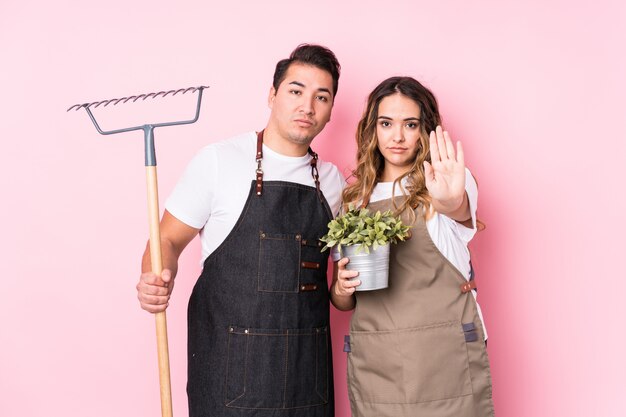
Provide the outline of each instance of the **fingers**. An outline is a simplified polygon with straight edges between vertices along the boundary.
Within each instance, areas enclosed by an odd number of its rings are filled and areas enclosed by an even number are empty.
[[[164,270],[160,277],[153,273],[144,273],[140,276],[140,280],[136,287],[138,293],[137,297],[140,303],[141,308],[149,312],[154,313],[164,311],[168,306],[170,296],[173,285],[173,281],[169,270]]]
[[[463,167],[465,166],[464,161],[464,153],[463,149],[462,144],[459,140],[457,143],[457,151],[456,158],[458,163],[463,165]]]
[[[344,296],[350,296],[355,292],[355,288],[361,284],[360,280],[356,278],[358,276],[358,272],[356,271],[345,269],[345,267],[349,262],[349,258],[342,258],[338,263],[338,268],[337,281],[335,287],[335,291],[337,295]]]
[[[424,168],[425,180],[427,184],[433,181],[435,176],[434,173],[432,166],[428,161],[424,161],[423,166],[424,164]]]
[[[435,131],[431,131],[429,139],[430,143],[431,161],[434,163],[441,161],[451,160],[453,161],[464,162],[462,153],[462,147],[459,146],[460,142],[457,142],[457,151],[455,151],[454,145],[448,132],[443,130],[441,126],[437,126]],[[458,152],[461,152],[460,160],[459,157]]]
[[[437,126],[436,128],[435,135],[439,154],[442,161],[449,159],[448,150],[447,146],[446,145],[445,138],[441,126]]]
[[[345,270],[345,266],[349,263],[349,258],[345,257],[344,257],[340,259],[337,264],[339,270]]]
[[[142,282],[149,285],[153,285],[164,286],[165,282],[162,278],[155,274],[151,272],[146,272],[148,273],[142,273],[140,277],[140,282]],[[163,271],[162,275],[165,275],[165,271]]]
[[[138,296],[140,303],[141,308],[151,313],[157,313],[165,311],[169,305],[169,296],[165,297]]]
[[[164,269],[161,274],[161,278],[165,283],[169,283],[171,280],[171,271],[167,269]]]
[[[430,151],[431,155],[431,159],[432,163],[435,163],[441,160],[441,156],[440,156],[438,144],[435,131],[431,131],[429,138]]]
[[[455,160],[455,153],[454,146],[447,131],[444,131],[442,137],[443,137],[447,153],[448,158],[454,160]]]

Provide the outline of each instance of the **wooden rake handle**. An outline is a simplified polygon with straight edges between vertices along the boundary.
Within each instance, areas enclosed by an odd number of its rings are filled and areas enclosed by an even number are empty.
[[[163,270],[160,237],[158,191],[156,165],[152,166],[146,166],[147,193],[148,207],[150,245],[151,265],[153,273],[160,276]],[[161,409],[162,417],[173,417],[172,407],[170,373],[166,315],[165,311],[155,314],[160,387]]]
[[[147,179],[148,209],[150,233],[150,250],[152,271],[160,277],[162,271],[162,260],[159,225],[160,215],[158,201],[156,166],[156,161],[153,130],[157,127],[181,125],[195,123],[199,117],[203,92],[208,86],[200,86],[138,95],[75,105],[70,107],[68,111],[84,108],[99,133],[103,135],[108,135],[139,130],[144,130],[146,175]],[[101,129],[90,107],[96,108],[103,104],[103,108],[111,104],[116,105],[121,102],[126,104],[130,99],[134,102],[140,99],[144,100],[148,98],[163,97],[180,93],[184,94],[188,92],[194,93],[198,92],[195,117],[188,120],[143,125],[106,131]],[[172,417],[171,385],[170,380],[168,344],[167,334],[166,313],[155,313],[157,336],[157,343],[161,400],[162,417]]]

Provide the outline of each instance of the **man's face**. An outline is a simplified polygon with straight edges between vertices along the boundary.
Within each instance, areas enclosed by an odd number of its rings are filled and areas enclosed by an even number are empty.
[[[304,145],[308,146],[313,139],[324,127],[330,118],[334,98],[332,91],[333,82],[331,74],[314,66],[297,63],[293,63],[289,66],[284,79],[276,91],[272,86],[268,100],[271,111],[269,122],[281,138],[297,145]]]

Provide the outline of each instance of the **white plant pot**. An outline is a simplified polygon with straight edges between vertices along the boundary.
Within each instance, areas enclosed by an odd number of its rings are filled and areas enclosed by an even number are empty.
[[[383,246],[379,246],[375,251],[370,246],[370,254],[362,250],[358,253],[356,252],[359,245],[342,246],[341,251],[342,257],[348,257],[350,261],[346,268],[350,270],[355,270],[359,272],[358,278],[362,283],[356,287],[356,291],[367,291],[388,288],[389,264],[390,243]]]

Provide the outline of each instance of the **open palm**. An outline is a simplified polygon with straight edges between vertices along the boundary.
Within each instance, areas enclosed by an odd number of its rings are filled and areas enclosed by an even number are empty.
[[[457,149],[455,153],[454,146],[447,132],[442,130],[441,126],[437,126],[436,131],[430,133],[430,143],[431,163],[424,161],[425,177],[426,186],[433,200],[439,201],[444,204],[462,199],[465,191],[465,169],[463,149],[461,143],[457,141]]]

